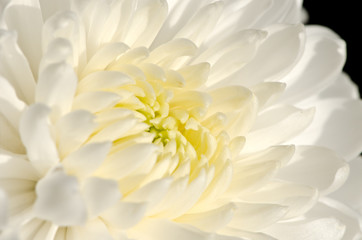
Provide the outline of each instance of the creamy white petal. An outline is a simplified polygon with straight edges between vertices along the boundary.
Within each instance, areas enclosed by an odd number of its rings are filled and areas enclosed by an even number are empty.
[[[310,125],[313,119],[315,111],[313,108],[311,109],[302,110],[291,106],[279,106],[266,111],[260,114],[257,119],[253,128],[247,136],[246,136],[248,140],[244,148],[245,152],[253,151],[264,148],[271,145],[276,145],[285,142],[292,137],[297,136]]]
[[[34,167],[42,173],[44,173],[51,167],[55,164],[59,162],[58,150],[56,146],[55,141],[52,135],[48,117],[50,110],[49,108],[42,104],[34,104],[29,107],[22,115],[19,128],[21,139],[27,151],[27,155],[30,161],[33,163]]]
[[[99,71],[92,73],[83,78],[79,85],[77,89],[78,92],[95,91],[103,89],[117,88],[118,87],[129,84],[134,83],[134,81],[128,76],[120,72],[114,71]]]
[[[332,199],[326,198],[322,198],[319,203],[316,204],[313,209],[306,214],[306,219],[315,218],[323,218],[332,217],[339,220],[345,227],[345,232],[342,239],[344,240],[351,239],[358,239],[362,238],[362,230],[361,232],[362,222],[361,217],[349,208],[342,204]]]
[[[51,16],[44,24],[42,35],[42,48],[44,53],[47,50],[50,44],[57,38],[63,38],[69,41],[71,44],[73,52],[73,65],[82,69],[86,62],[86,53],[85,32],[84,27],[80,20],[78,15],[71,11],[61,11]]]
[[[258,102],[259,111],[264,109],[264,108],[268,107],[277,101],[280,97],[284,91],[286,87],[286,84],[277,82],[264,82],[266,83],[261,83],[251,87],[252,92],[257,96]]]
[[[84,145],[74,152],[70,154],[64,159],[63,159],[62,163],[67,172],[67,173],[81,177],[79,178],[85,177],[93,173],[102,163],[106,157],[111,147],[111,142],[103,142],[101,143],[92,143]]]
[[[147,202],[147,207],[148,209],[152,209],[153,207],[159,203],[166,194],[172,182],[172,178],[161,178],[163,179],[153,181],[138,189],[131,193],[125,197],[124,198],[125,201],[134,202]]]
[[[284,218],[287,219],[295,217],[300,216],[312,208],[318,199],[318,191],[311,187],[285,182],[270,182],[264,186],[260,189],[254,192],[242,195],[240,199],[246,202],[262,203],[275,204],[285,206],[287,206],[287,212]]]
[[[186,38],[192,41],[197,45],[201,45],[203,41],[214,27],[218,21],[223,9],[223,1],[216,1],[201,8],[177,33],[173,38]]]
[[[345,161],[338,156],[331,150],[319,147],[296,147],[296,152],[292,159],[290,164],[279,171],[278,178],[292,182],[314,187],[318,189],[321,194],[325,195],[336,190],[344,183],[348,176],[349,171],[349,167]]]
[[[92,177],[86,179],[82,187],[82,191],[86,205],[88,210],[89,218],[92,218],[97,216],[102,212],[106,210],[114,205],[119,201],[121,197],[121,193],[119,191],[118,187],[118,183],[112,180],[103,179],[99,178]]]
[[[142,163],[147,162],[155,162],[157,157],[156,152],[159,148],[155,145],[151,144],[136,144],[129,147],[119,151],[109,156],[101,167],[98,169],[96,174],[100,176],[106,176],[113,179],[120,179],[133,171],[138,167],[142,165]]]
[[[167,15],[168,7],[167,1],[163,0],[142,0],[138,2],[136,11],[134,13],[128,26],[128,30],[123,34],[124,38],[122,39],[126,44],[134,47],[141,46],[149,46],[152,42],[156,36],[164,21]]]
[[[3,230],[7,223],[8,217],[8,200],[6,194],[3,190],[0,190],[0,227],[1,231]],[[0,238],[1,240],[1,236],[0,234]]]
[[[234,216],[228,226],[237,229],[241,229],[245,231],[257,232],[277,222],[282,219],[287,212],[288,208],[289,207],[275,204],[268,204],[246,203],[239,202],[235,203],[236,207]]]
[[[110,92],[102,91],[97,91],[93,92],[88,92],[77,95],[74,100],[73,105],[73,109],[79,109],[86,110],[93,113],[112,107],[118,103],[121,99],[121,98],[118,94]]]
[[[138,203],[121,201],[117,203],[117,204],[101,214],[101,217],[106,220],[105,221],[111,225],[122,229],[126,229],[131,227],[138,223],[144,217],[147,207],[147,203],[143,202]]]
[[[41,56],[41,34],[43,25],[43,21],[39,4],[39,2],[35,0],[28,0],[24,1],[14,1],[5,8],[3,14],[4,21],[5,21],[9,30],[16,30],[18,37],[18,42],[19,46],[24,54],[28,60],[30,67],[35,78],[37,77],[38,73],[38,67],[40,62]]]
[[[192,225],[204,231],[211,232],[215,232],[229,224],[229,222],[233,219],[235,214],[236,209],[235,205],[231,203],[221,207],[206,212],[202,212],[191,214],[186,214],[174,220],[178,222]]]
[[[361,157],[357,157],[357,158],[350,162],[349,163],[350,169],[350,173],[346,182],[342,187],[335,192],[330,195],[328,195],[332,198],[337,200],[346,205],[350,207],[356,211],[361,214],[362,212],[362,193],[360,190],[360,184],[362,180],[362,161]]]
[[[87,212],[85,204],[80,192],[78,181],[75,177],[64,174],[62,169],[53,169],[43,178],[37,183],[36,190],[37,198],[34,204],[34,214],[39,218],[47,220],[61,226],[76,225],[84,224],[87,219]]]
[[[227,83],[232,84],[254,85],[260,82],[269,81],[278,81],[288,73],[292,69],[299,59],[303,50],[305,39],[304,27],[301,25],[277,25],[265,29],[268,33],[268,37],[260,46],[254,58],[229,80],[225,80]],[[261,69],[260,66],[264,66]]]
[[[34,101],[35,87],[35,81],[31,70],[28,62],[17,44],[17,37],[16,32],[12,32],[4,30],[0,30],[0,74],[6,78],[14,88],[18,97],[23,101],[29,104]]]
[[[60,11],[70,10],[71,2],[71,0],[39,0],[40,5],[41,9],[42,16],[44,20],[46,20],[53,15]]]
[[[173,63],[179,58],[185,56],[190,56],[196,53],[197,48],[195,44],[191,41],[187,39],[174,39],[173,41],[167,42],[162,45],[159,46],[151,52],[149,57],[146,61],[166,67],[172,66]]]
[[[93,132],[97,125],[95,122],[95,116],[87,111],[82,110],[78,110],[70,113],[60,118],[56,125],[57,141],[59,152],[62,157],[63,157],[75,150],[83,144]]]
[[[94,220],[87,221],[86,225],[73,227],[71,228],[67,228],[66,232],[71,232],[71,234],[67,235],[66,239],[62,238],[61,240],[70,240],[68,239],[75,240],[79,239],[96,240],[114,240],[110,234],[108,228],[108,226],[102,220],[98,219],[94,219]]]
[[[19,179],[33,180],[34,181],[38,180],[40,176],[39,175],[35,168],[34,168],[30,162],[24,159],[8,153],[2,150],[0,150],[0,178]]]
[[[116,58],[124,53],[129,49],[128,46],[123,43],[117,42],[115,43],[110,43],[106,44],[100,48],[98,50],[88,61],[84,69],[81,74],[82,78],[83,77],[90,73],[95,71],[99,71],[107,68],[107,66],[113,62]]]
[[[43,103],[51,107],[53,112],[52,112],[57,118],[69,112],[72,106],[74,96],[76,91],[78,79],[72,67],[65,63],[59,63],[47,66],[43,71],[39,73],[39,77],[38,82],[36,88],[36,94],[35,98],[36,102]]]
[[[313,95],[326,86],[331,81],[332,81],[340,74],[346,58],[346,47],[344,41],[336,37],[332,38],[329,36],[320,36],[318,33],[310,34],[307,27],[307,39],[305,49],[302,57],[291,73],[289,74],[283,79],[287,84],[287,88],[284,95],[282,97],[282,101],[287,102],[295,102],[299,100],[303,100],[310,95]],[[313,84],[313,88],[309,87]]]
[[[201,231],[191,226],[187,225],[180,224],[164,219],[152,219],[145,221],[140,224],[136,227],[137,231],[135,237],[139,239],[150,240],[178,240],[191,239],[206,240],[210,239],[210,234]]]
[[[0,145],[2,149],[14,152],[20,154],[25,153],[25,150],[20,138],[19,134],[15,127],[11,125],[11,124],[7,118],[1,113],[0,114],[0,133],[1,131],[0,138]]]
[[[274,237],[280,240],[291,240],[289,239],[298,240],[342,240],[345,230],[345,226],[338,220],[334,218],[321,218],[319,219],[310,219],[303,221],[292,223],[283,223],[277,224],[270,228],[264,231]]]
[[[6,117],[9,122],[15,129],[18,128],[21,113],[24,109],[25,107],[25,103],[18,98],[14,89],[7,80],[0,76],[0,88],[2,92],[0,96],[0,113],[5,117]]]
[[[358,100],[334,99],[320,101],[315,103],[316,112],[313,123],[301,134],[293,140],[293,143],[301,145],[317,145],[326,147],[332,149],[346,160],[351,160],[361,152],[362,144],[362,131],[356,130],[356,126],[362,122],[362,102]]]

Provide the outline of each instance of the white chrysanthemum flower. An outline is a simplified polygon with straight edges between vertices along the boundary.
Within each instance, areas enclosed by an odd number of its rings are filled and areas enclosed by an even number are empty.
[[[349,168],[345,161],[355,158],[362,149],[362,133],[354,128],[362,121],[362,106],[356,88],[341,70],[345,60],[345,44],[337,35],[322,27],[305,27],[300,23],[302,18],[301,0],[219,0],[13,0],[0,2],[0,186],[7,194],[0,194],[0,202],[8,202],[8,207],[0,206],[0,231],[22,239],[43,240],[120,239],[161,240],[220,240],[243,239],[322,240],[355,239],[361,235],[358,219],[326,196],[340,187],[347,177]]]

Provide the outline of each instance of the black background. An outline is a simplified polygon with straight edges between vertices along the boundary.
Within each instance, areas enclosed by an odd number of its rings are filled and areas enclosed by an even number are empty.
[[[355,0],[334,1],[320,0],[304,0],[304,6],[308,13],[309,17],[307,24],[314,24],[323,25],[329,27],[344,39],[347,44],[347,61],[344,70],[360,87],[360,94],[362,89],[361,79],[362,75],[360,72],[362,72],[361,49],[360,45],[362,44],[362,13],[361,8],[357,7],[357,4],[361,1]]]

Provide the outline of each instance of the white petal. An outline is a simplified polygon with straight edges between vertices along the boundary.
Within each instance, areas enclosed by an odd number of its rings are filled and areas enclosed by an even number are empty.
[[[0,30],[0,71],[1,75],[5,77],[10,83],[14,88],[18,97],[23,101],[27,103],[32,103],[35,99],[34,95],[35,93],[35,81],[29,65],[27,60],[21,51],[17,44],[17,37],[15,32]]]
[[[118,201],[119,201],[121,197],[121,193],[119,191],[117,182],[110,180],[92,177],[86,179],[82,188],[83,195],[85,200],[90,218],[98,216],[100,213],[114,205]]]
[[[3,114],[7,119],[12,126],[16,129],[18,128],[20,117],[21,112],[23,111],[25,107],[25,103],[18,98],[14,89],[7,80],[0,76],[0,88],[2,92],[1,91],[0,100],[0,114]]]
[[[325,100],[315,103],[316,107],[316,112],[313,123],[302,133],[299,136],[292,140],[293,143],[301,145],[317,145],[326,147],[332,149],[346,160],[348,161],[354,159],[361,152],[362,146],[362,132],[355,128],[362,122],[362,102],[358,100],[334,99],[329,100]]]
[[[37,198],[34,204],[34,212],[36,216],[42,219],[48,220],[58,225],[62,226],[77,225],[85,223],[87,216],[87,211],[84,202],[80,193],[78,181],[75,177],[65,175],[61,169],[54,169],[45,177],[38,182],[36,189]]]
[[[282,219],[285,214],[286,214],[288,207],[280,205],[274,204],[264,204],[244,203],[240,202],[236,203],[236,207],[234,216],[232,220],[228,225],[233,228],[240,229],[247,231],[256,232],[262,230],[262,229],[275,223]]]
[[[53,16],[56,12],[61,11],[69,10],[70,8],[70,0],[39,0],[40,3],[42,15],[44,20],[46,20],[50,17]]]
[[[80,20],[78,15],[73,12],[69,11],[62,12],[58,12],[50,17],[44,24],[42,35],[42,48],[44,53],[48,49],[50,44],[57,38],[63,38],[69,41],[71,44],[73,52],[73,65],[82,69],[82,68],[86,62],[86,53],[85,48],[86,48],[84,27]]]
[[[50,126],[48,120],[49,108],[41,104],[34,104],[27,109],[24,113],[21,119],[20,124],[20,135],[23,143],[27,151],[27,155],[29,159],[39,171],[43,173],[49,169],[53,165],[60,161],[59,160],[57,149],[55,142],[52,136]]]
[[[73,105],[73,109],[81,109],[89,111],[93,113],[98,112],[105,109],[113,106],[118,103],[121,99],[121,98],[118,94],[110,92],[102,91],[97,91],[95,92],[89,92],[83,93],[75,97],[75,99]]]
[[[72,67],[65,63],[59,63],[50,65],[43,70],[40,74],[36,88],[36,101],[47,105],[53,108],[54,114],[58,117],[63,115],[70,111],[75,93],[77,87],[78,79]]]
[[[102,163],[106,157],[111,147],[111,142],[104,142],[102,143],[93,143],[87,144],[83,146],[76,151],[67,156],[62,162],[67,172],[67,173],[81,177],[79,178],[85,177],[93,173]]]
[[[78,66],[74,65],[78,63],[76,61],[74,64],[73,48],[70,41],[66,39],[62,38],[57,38],[53,40],[52,40],[44,51],[44,53],[40,63],[39,69],[39,73],[41,73],[50,66],[52,65],[56,66],[65,63],[75,68]]]
[[[0,178],[19,179],[34,180],[34,181],[38,180],[39,176],[39,175],[30,162],[17,156],[11,155],[7,153],[2,150],[0,150]]]
[[[121,201],[117,203],[114,207],[112,207],[103,213],[101,215],[102,218],[106,220],[109,224],[118,228],[125,229],[129,228],[133,226],[139,222],[143,218],[147,208],[147,203],[133,203]]]
[[[21,154],[25,153],[25,150],[20,138],[19,133],[16,128],[15,129],[1,112],[0,115],[0,133],[1,131],[0,138],[0,145],[2,149],[16,153]]]
[[[8,5],[5,9],[3,17],[7,25],[9,30],[15,30],[18,35],[18,42],[19,46],[29,62],[30,67],[35,77],[36,78],[41,57],[41,35],[43,23],[40,7],[38,1],[32,0],[28,1],[22,1],[17,3],[17,1],[13,1],[14,3]]]
[[[275,204],[284,206],[288,206],[287,212],[284,218],[287,219],[295,217],[300,216],[312,208],[315,204],[318,198],[318,191],[315,189],[307,186],[299,185],[293,183],[283,182],[271,182],[266,185],[262,188],[252,193],[245,194],[240,198],[244,201],[249,202]]]
[[[274,225],[268,229],[263,231],[280,240],[291,240],[289,239],[298,240],[341,240],[344,234],[345,230],[345,226],[341,222],[334,218],[321,218],[319,219],[310,219],[300,222],[280,224]]]
[[[207,175],[203,168],[197,177],[193,181],[186,185],[186,190],[182,191],[184,187],[183,181],[180,182],[180,184],[174,186],[174,189],[169,190],[174,192],[179,193],[178,191],[182,192],[178,198],[174,200],[173,204],[170,204],[169,208],[166,209],[162,212],[157,215],[161,218],[167,218],[172,219],[180,216],[184,214],[194,206],[197,202],[201,196],[206,187]],[[175,187],[181,187],[181,189],[175,189]]]
[[[277,0],[275,1],[271,1],[270,7],[268,9],[253,25],[253,27],[257,27],[256,28],[268,26],[274,24],[280,23],[287,24],[295,24],[300,23],[301,5],[301,1],[297,0]]]
[[[74,238],[70,238],[68,234],[66,238],[62,238],[59,240],[70,240],[68,239],[76,240],[80,239],[95,240],[113,240],[115,239],[111,237],[108,227],[102,220],[98,219],[94,219],[94,220],[87,221],[86,225],[81,226],[77,226],[65,229],[70,232],[72,233],[70,235]],[[53,240],[54,239],[49,239],[49,240]],[[66,234],[62,235],[65,236]]]
[[[267,81],[278,81],[289,72],[299,59],[304,45],[304,29],[302,25],[297,25],[285,26],[277,25],[267,29],[269,35],[265,41],[260,46],[253,60],[241,69],[236,75],[231,77],[230,84],[242,81],[240,82],[244,85],[254,85],[257,83]],[[260,66],[264,66],[261,69]]]
[[[197,48],[195,44],[192,42],[186,39],[175,39],[171,41],[170,41],[159,46],[151,52],[149,57],[147,61],[151,63],[157,64],[162,66],[167,67],[171,66],[178,58],[186,56],[190,56],[196,53]]]
[[[358,85],[350,79],[350,78],[347,74],[343,73],[341,75],[332,82],[322,91],[316,96],[315,97],[319,100],[330,98],[338,98],[355,99],[359,99],[359,94]],[[304,104],[310,104],[309,99],[307,99]],[[315,102],[314,98],[312,101]]]
[[[161,201],[166,194],[172,182],[172,178],[161,178],[163,179],[156,180],[147,184],[144,186],[136,190],[124,198],[125,201],[136,202],[147,202],[147,208],[151,210],[151,209]]]
[[[101,166],[97,172],[97,175],[102,176],[107,176],[107,178],[120,179],[127,175],[133,171],[143,163],[146,162],[152,162],[156,161],[157,156],[156,152],[159,148],[153,144],[136,144],[129,147],[119,151],[111,155],[106,159],[105,163]]]
[[[97,125],[94,121],[95,116],[87,111],[81,110],[77,110],[79,111],[74,111],[66,115],[59,120],[56,125],[57,135],[58,148],[61,156],[63,157],[67,155],[76,149],[85,142],[94,130]]]
[[[114,71],[98,71],[88,75],[82,79],[78,87],[78,92],[89,91],[95,91],[103,89],[116,88],[125,85],[130,84],[135,82],[128,76],[120,72]]]
[[[345,184],[339,189],[335,192],[330,195],[329,196],[334,199],[335,199],[352,208],[361,214],[362,212],[362,191],[360,191],[360,184],[362,181],[362,161],[361,157],[359,157],[349,163],[350,169],[350,173],[348,178]]]
[[[258,102],[259,111],[262,110],[267,107],[274,103],[280,97],[284,91],[286,87],[286,84],[277,82],[268,82],[264,83],[261,83],[256,85],[251,88],[252,92],[257,96]]]
[[[98,50],[92,57],[88,62],[83,71],[81,75],[83,77],[92,72],[96,71],[100,71],[106,69],[108,65],[114,61],[117,57],[121,55],[128,50],[128,46],[123,43],[117,42],[115,43],[110,43],[106,44],[99,49]]]
[[[234,214],[235,210],[235,206],[232,204],[228,204],[224,206],[206,212],[202,212],[191,214],[186,214],[174,220],[177,222],[189,224],[198,228],[204,231],[211,232],[215,232],[224,227],[233,219]]]
[[[144,46],[148,47],[152,42],[156,36],[164,21],[167,15],[168,8],[167,1],[163,0],[143,0],[138,2],[137,9],[132,17],[131,21],[128,26],[128,31],[124,33],[124,37],[122,41],[131,46],[135,47],[140,46]]]
[[[191,226],[177,223],[164,219],[150,219],[139,224],[136,228],[135,234],[138,234],[135,236],[137,239],[152,240],[182,240],[189,239],[206,240],[210,240],[210,234],[201,231]]]
[[[206,83],[207,86],[217,85],[220,81],[220,85],[224,85],[226,82],[222,80],[231,76],[252,60],[257,52],[260,45],[267,37],[267,32],[259,30],[251,30],[249,29],[238,32],[223,40],[212,45],[192,61],[201,62],[208,61],[211,65],[210,77]],[[235,80],[232,84],[236,84]]]
[[[195,44],[200,45],[207,36],[212,30],[218,21],[223,9],[223,5],[224,5],[222,1],[218,1],[205,6],[198,11],[180,30],[173,38],[186,38],[194,42]]]
[[[305,49],[302,57],[291,73],[289,74],[283,79],[287,84],[287,88],[282,98],[285,101],[294,101],[302,100],[316,93],[331,81],[332,81],[340,74],[346,58],[346,47],[344,41],[336,37],[332,38],[329,36],[321,36],[316,33],[310,34],[307,27],[307,39]],[[313,84],[313,88],[309,87]]]
[[[4,191],[2,190],[0,190],[0,229],[3,230],[5,225],[7,224],[8,216],[8,200],[6,195]]]
[[[255,124],[253,128],[250,132],[246,137],[246,143],[244,149],[245,152],[258,150],[270,146],[279,144],[287,141],[298,135],[310,125],[313,119],[315,110],[313,109],[302,110],[291,106],[279,106],[264,112],[259,115]],[[295,142],[293,140],[293,145]]]
[[[341,222],[346,228],[345,235],[344,233],[343,239],[358,239],[362,238],[362,222],[361,217],[352,210],[344,205],[332,199],[327,198],[323,198],[313,209],[306,214],[307,219],[316,218],[329,217],[333,217]]]
[[[291,161],[291,164],[281,169],[278,174],[278,178],[292,182],[314,187],[318,189],[321,194],[325,195],[339,188],[346,180],[349,172],[349,168],[346,162],[331,151],[331,150],[319,147],[297,147],[296,152]]]

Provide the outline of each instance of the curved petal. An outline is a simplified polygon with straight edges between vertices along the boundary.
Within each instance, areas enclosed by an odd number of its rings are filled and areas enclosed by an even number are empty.
[[[87,219],[87,212],[85,204],[81,195],[78,182],[75,177],[64,174],[61,169],[53,169],[49,174],[39,181],[36,187],[37,198],[34,204],[34,213],[38,218],[47,220],[61,226],[77,225],[84,224]]]
[[[19,46],[24,54],[28,60],[31,70],[36,79],[38,75],[38,69],[41,57],[41,35],[43,24],[42,14],[40,9],[39,2],[35,0],[27,0],[25,1],[12,1],[8,4],[4,10],[3,17],[9,30],[15,30],[18,35],[18,42]]]
[[[121,197],[121,193],[119,191],[118,187],[118,183],[112,180],[103,179],[99,178],[92,177],[86,179],[83,186],[82,185],[82,190],[85,202],[87,206],[89,217],[92,218],[97,216],[101,213],[114,205],[119,201]]]
[[[18,97],[23,101],[29,104],[34,102],[35,98],[34,96],[35,92],[35,88],[36,84],[31,70],[29,64],[27,60],[21,51],[17,44],[17,37],[15,32],[0,30],[0,74],[6,78],[14,88]]]
[[[51,132],[50,126],[48,122],[48,114],[50,113],[50,109],[42,104],[34,104],[27,109],[22,116],[19,129],[21,139],[27,151],[27,155],[29,159],[33,164],[41,173],[45,173],[50,167],[59,162],[59,158],[57,148]]]
[[[321,194],[326,195],[336,190],[344,183],[348,176],[349,171],[349,167],[345,161],[338,156],[333,151],[324,148],[311,146],[312,147],[306,147],[298,146],[294,155],[289,165],[280,169],[277,176],[281,179],[317,188]]]
[[[361,152],[362,146],[362,131],[356,130],[356,128],[362,121],[362,102],[359,100],[337,99],[330,99],[328,100],[323,100],[315,103],[316,112],[312,124],[302,133],[297,137],[291,141],[295,144],[304,145],[317,145],[326,147],[332,149],[346,160],[348,161],[354,159]]]

